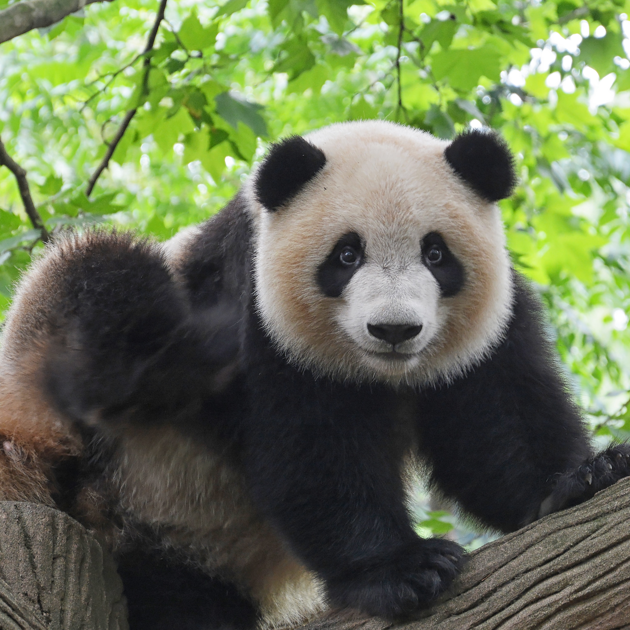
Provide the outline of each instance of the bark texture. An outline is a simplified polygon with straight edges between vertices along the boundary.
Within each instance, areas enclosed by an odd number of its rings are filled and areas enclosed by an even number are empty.
[[[448,596],[421,619],[406,623],[391,624],[380,620],[352,617],[349,613],[331,614],[306,626],[301,630],[382,630],[393,627],[406,630],[630,630],[630,483],[629,479],[620,482],[581,506],[548,517],[484,547],[472,554],[466,568]],[[0,506],[0,629],[5,630],[128,630],[122,587],[112,559],[95,538],[67,515],[44,506],[26,503],[2,502]]]
[[[36,28],[44,28],[52,25],[89,4],[105,1],[109,2],[113,0],[23,0],[13,4],[0,12],[0,43],[5,42]]]
[[[401,630],[630,630],[630,478],[596,495],[594,499],[575,508],[551,515],[517,532],[485,546],[472,554],[466,568],[450,593],[422,619],[408,623],[392,624],[377,620],[351,619],[346,615],[332,615],[307,625],[301,630],[383,630],[394,625]]]
[[[28,503],[0,502],[0,630],[127,630],[126,611],[122,590],[122,583],[116,572],[114,561],[95,538],[69,516],[45,506]]]

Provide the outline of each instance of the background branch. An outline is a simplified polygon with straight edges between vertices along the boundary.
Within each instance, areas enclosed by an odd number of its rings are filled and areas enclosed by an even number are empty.
[[[6,147],[0,138],[0,165],[6,166],[14,175],[16,179],[25,210],[34,228],[40,230],[42,242],[48,242],[50,235],[46,229],[43,221],[34,204],[30,193],[30,189],[27,178],[27,171],[11,158],[7,152]]]
[[[395,65],[397,80],[397,113],[399,117],[401,112],[405,112],[402,99],[402,74],[400,62],[400,59],[403,53],[402,49],[403,35],[405,30],[404,21],[404,6],[403,4],[404,0],[399,0],[399,21],[400,19],[398,34],[396,59],[395,61]]]
[[[396,625],[397,630],[555,630],[562,628],[597,630],[630,630],[630,479],[626,479],[597,494],[594,499],[574,508],[548,516],[517,532],[485,546],[473,553],[452,593],[420,620]],[[351,619],[346,616],[332,615],[306,626],[302,630],[380,630],[393,627],[391,623],[373,619]]]
[[[22,0],[0,11],[0,44],[34,29],[48,27],[58,22],[87,5],[97,2],[110,2],[114,0]]]
[[[114,137],[109,145],[106,153],[95,171],[89,181],[86,190],[86,197],[90,196],[98,179],[102,173],[108,166],[110,160],[137,111],[137,107],[128,111],[125,116]],[[167,0],[161,0],[156,17],[155,21],[151,30],[145,47],[142,53],[144,60],[143,66],[144,70],[143,85],[143,92],[147,91],[148,80],[151,64],[151,56],[148,54],[153,50],[161,22],[164,18]]]

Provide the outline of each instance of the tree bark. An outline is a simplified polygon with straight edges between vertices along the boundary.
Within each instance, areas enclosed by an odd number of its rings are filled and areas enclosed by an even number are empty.
[[[97,540],[78,523],[65,514],[46,506],[28,503],[0,502],[0,629],[5,630],[128,630],[125,603],[122,593],[122,583],[116,572],[114,561]]]
[[[598,494],[591,500],[577,507],[551,515],[525,528],[483,547],[472,554],[465,569],[449,594],[420,620],[395,625],[400,630],[630,630],[630,479],[626,479]],[[302,630],[383,630],[394,625],[383,621],[333,614],[305,626]]]
[[[485,546],[471,555],[467,566],[449,594],[421,619],[411,622],[394,624],[375,619],[360,618],[347,613],[331,614],[306,626],[301,630],[382,630],[393,627],[402,630],[630,630],[630,483],[630,479],[621,481],[581,506],[549,516],[517,532]],[[128,630],[121,584],[113,560],[96,539],[67,515],[45,506],[26,503],[2,502],[0,506],[0,628],[6,630]]]
[[[105,1],[109,2],[113,0],[22,0],[0,11],[0,43],[5,42],[36,28],[43,28],[52,25],[89,4]]]

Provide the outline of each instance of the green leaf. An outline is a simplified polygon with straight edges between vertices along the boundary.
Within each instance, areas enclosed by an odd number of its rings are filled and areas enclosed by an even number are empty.
[[[147,231],[153,234],[162,239],[167,239],[172,236],[173,230],[165,226],[164,219],[156,213],[153,216],[147,224]]]
[[[147,83],[147,87],[148,91],[147,100],[153,107],[156,107],[162,99],[168,92],[170,88],[170,84],[165,74],[161,69],[152,67],[149,72]]]
[[[485,118],[484,114],[477,108],[476,104],[470,101],[463,99],[459,98],[455,100],[455,104],[463,111],[469,114],[475,118],[483,122]]]
[[[577,233],[562,234],[555,236],[553,243],[542,256],[543,265],[551,278],[557,280],[559,275],[563,271],[571,277],[575,277],[584,282],[591,282],[593,275],[593,251],[602,246],[606,242],[603,238],[575,232]]]
[[[203,27],[198,19],[196,9],[194,9],[183,22],[178,33],[179,38],[185,47],[189,50],[202,50],[215,44],[216,38],[219,28],[219,23],[215,22],[208,27]]]
[[[365,120],[377,118],[379,110],[368,102],[363,97],[357,100],[350,106],[350,120]]]
[[[117,192],[107,193],[91,199],[84,205],[85,211],[94,214],[105,215],[119,212],[125,208],[123,206],[112,203],[114,198],[117,196]]]
[[[608,32],[603,38],[587,37],[580,44],[580,54],[579,58],[591,67],[595,69],[601,77],[616,70],[616,66],[613,60],[615,56],[619,56],[626,57],[622,45],[623,36],[619,33],[612,33]]]
[[[321,41],[329,47],[330,51],[339,56],[343,57],[350,54],[359,54],[362,52],[360,48],[348,40],[333,33],[329,33],[321,37]]]
[[[291,79],[295,78],[303,72],[312,68],[315,64],[315,58],[307,44],[303,39],[292,39],[284,49],[283,58],[273,67],[273,72],[290,72]]]
[[[472,13],[477,13],[487,11],[492,11],[497,8],[495,3],[490,0],[467,0],[467,3]]]
[[[247,4],[248,0],[230,0],[222,6],[218,12],[215,17],[224,16],[230,15],[244,8]]]
[[[447,83],[457,90],[468,91],[477,85],[482,75],[493,81],[498,81],[500,77],[501,64],[500,55],[495,48],[487,46],[474,49],[451,49],[439,52],[433,55],[431,64],[433,73],[437,80],[446,79]]]
[[[181,59],[169,58],[165,66],[164,66],[168,74],[173,74],[179,71],[186,66],[186,61]]]
[[[443,111],[436,105],[432,105],[425,117],[425,124],[431,128],[433,134],[440,138],[447,139],[452,139],[455,134],[455,130],[453,122],[449,115]]]
[[[261,105],[250,102],[231,92],[226,92],[215,97],[216,109],[219,115],[231,125],[235,129],[237,129],[239,120],[251,128],[254,133],[258,136],[263,137],[267,137],[267,130],[265,121],[259,112],[264,109]]]
[[[589,111],[587,105],[580,101],[580,98],[577,92],[573,94],[567,94],[560,91],[558,94],[558,98],[555,111],[556,119],[560,122],[566,123],[581,131],[585,130],[588,126],[597,124],[597,120]]]
[[[237,149],[240,158],[247,162],[251,162],[255,153],[257,145],[257,140],[256,136],[248,126],[239,121],[237,127],[236,131],[231,133],[230,137]],[[216,142],[210,145],[215,146],[220,143]]]
[[[456,19],[450,19],[442,20],[432,19],[421,31],[418,38],[422,41],[424,54],[429,52],[435,41],[437,41],[443,49],[449,48],[455,33],[459,25]]]
[[[268,0],[268,13],[271,21],[274,27],[278,27],[280,24],[282,14],[290,3],[290,0]]]
[[[615,146],[625,151],[630,152],[630,122],[624,122],[619,129],[619,138],[615,142]]]
[[[312,90],[313,95],[317,95],[326,81],[329,77],[330,72],[328,68],[319,63],[309,70],[301,73],[294,79],[290,81],[287,87],[287,94],[302,94],[307,90]]]
[[[38,187],[40,193],[45,196],[50,196],[54,195],[60,191],[63,185],[63,178],[59,176],[49,175],[41,186]]]
[[[205,96],[199,89],[193,88],[188,90],[182,102],[182,104],[188,111],[195,120],[199,120],[202,116],[204,109],[207,105],[207,101]]]
[[[25,243],[29,243],[29,245],[34,241],[41,237],[41,232],[36,229],[32,229],[17,235],[0,241],[0,254],[18,247]]]
[[[226,91],[226,87],[214,80],[207,80],[200,84],[199,88],[206,98],[207,103],[209,104],[214,102],[216,96]]]
[[[630,90],[630,70],[621,71],[618,68],[617,73],[617,79],[615,85],[616,90],[619,92]]]
[[[319,14],[325,16],[332,30],[340,35],[344,32],[348,19],[347,11],[349,6],[353,4],[363,4],[363,1],[351,0],[315,0]]]
[[[15,229],[19,228],[22,222],[21,222],[20,218],[11,212],[0,209],[0,235],[4,235],[14,231]]]
[[[223,142],[210,149],[210,137],[208,128],[203,128],[201,131],[186,135],[184,142],[185,149],[183,158],[185,163],[193,161],[199,160],[204,168],[211,176],[216,183],[220,182],[223,173],[226,167],[225,162],[225,158],[230,155],[229,143]]]
[[[546,99],[549,94],[549,89],[546,84],[546,80],[548,75],[547,73],[537,73],[535,74],[531,74],[526,78],[525,87],[526,92],[540,99]]]
[[[153,137],[161,150],[165,155],[170,155],[174,145],[179,139],[183,135],[193,132],[195,128],[190,116],[185,108],[180,108],[174,115],[165,118],[153,131]]]

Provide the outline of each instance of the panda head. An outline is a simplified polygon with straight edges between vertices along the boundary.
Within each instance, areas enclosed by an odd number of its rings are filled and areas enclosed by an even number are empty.
[[[501,140],[492,134],[469,132],[448,143],[423,132],[381,121],[336,124],[304,137],[294,137],[274,146],[245,187],[256,225],[255,266],[256,304],[264,325],[277,347],[295,364],[336,379],[413,385],[451,379],[488,355],[501,339],[510,317],[512,297],[511,272],[497,200],[509,196],[515,181],[511,155]]]

